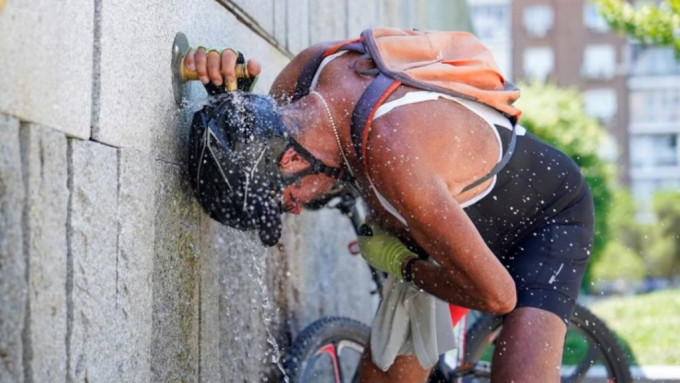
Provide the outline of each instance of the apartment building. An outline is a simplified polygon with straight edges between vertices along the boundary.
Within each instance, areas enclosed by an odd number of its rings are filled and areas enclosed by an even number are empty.
[[[584,106],[587,113],[609,128],[615,142],[603,148],[604,154],[616,158],[620,176],[625,185],[630,181],[630,158],[628,125],[629,119],[627,82],[629,51],[626,39],[611,31],[605,22],[597,13],[595,7],[586,0],[513,0],[512,5],[511,23],[513,46],[513,78],[551,82],[562,87],[575,87],[584,93]]]
[[[476,36],[492,51],[503,76],[507,79],[512,81],[512,41],[511,14],[512,0],[468,0],[470,16]]]
[[[677,144],[680,133],[680,62],[670,47],[656,47],[631,44],[630,76],[627,83],[630,95],[630,122],[629,126],[631,167],[630,171],[631,189],[636,199],[648,207],[652,195],[656,190],[667,189],[680,190],[680,149]]]

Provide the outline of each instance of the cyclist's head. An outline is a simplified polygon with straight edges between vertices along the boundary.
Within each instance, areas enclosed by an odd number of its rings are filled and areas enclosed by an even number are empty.
[[[240,92],[231,92],[214,97],[210,103],[194,115],[190,136],[189,172],[191,183],[202,206],[209,215],[222,223],[241,230],[257,229],[261,240],[267,247],[276,244],[281,234],[281,220],[283,189],[306,176],[322,173],[330,177],[339,178],[339,169],[330,168],[317,159],[290,136],[271,97]],[[282,172],[280,165],[283,155],[292,152],[303,158],[310,165],[293,172]]]

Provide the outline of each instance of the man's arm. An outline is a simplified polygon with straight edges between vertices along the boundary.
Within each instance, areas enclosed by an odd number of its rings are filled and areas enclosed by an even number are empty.
[[[233,49],[225,49],[221,51],[199,47],[188,51],[184,59],[185,66],[189,71],[196,72],[200,81],[204,84],[212,83],[216,86],[222,86],[225,82],[235,81],[236,77],[235,67],[238,56]],[[279,74],[272,84],[269,93],[280,103],[287,103],[294,94],[298,78],[305,65],[318,54],[331,47],[335,43],[330,42],[313,45],[307,48],[293,58]],[[258,76],[262,69],[261,64],[256,60],[247,60],[247,70],[251,76]]]
[[[465,165],[470,163],[469,152],[448,144],[441,148],[441,142],[453,143],[458,132],[449,134],[449,130],[436,128],[442,126],[451,126],[452,121],[467,121],[459,126],[468,129],[476,122],[463,119],[466,115],[452,116],[447,110],[419,109],[417,122],[413,117],[415,111],[402,108],[401,114],[395,113],[381,125],[374,126],[370,143],[372,149],[368,160],[369,174],[380,191],[408,222],[408,233],[438,264],[416,262],[412,268],[413,283],[436,296],[455,304],[484,311],[502,314],[512,310],[516,302],[515,284],[511,276],[488,247],[470,219],[453,196],[468,183],[470,176],[465,175]],[[457,174],[464,174],[456,181]]]
[[[451,197],[446,188],[436,181],[428,180],[434,183],[427,191],[419,191],[417,200],[407,197],[402,199],[399,210],[415,211],[407,220],[413,238],[439,265],[417,262],[412,266],[411,273],[413,281],[416,285],[433,294],[452,303],[478,310],[500,314],[505,314],[514,308],[516,301],[515,285],[510,275],[486,245],[471,221],[457,202]],[[425,199],[436,203],[424,204]]]

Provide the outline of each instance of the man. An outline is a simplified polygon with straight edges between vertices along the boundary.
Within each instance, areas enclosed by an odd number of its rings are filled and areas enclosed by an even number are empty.
[[[295,57],[276,78],[270,93],[278,106],[257,95],[228,95],[210,111],[214,116],[237,115],[239,119],[214,117],[215,137],[212,142],[206,127],[201,129],[202,144],[195,144],[193,173],[197,173],[195,185],[200,200],[213,217],[238,228],[258,228],[264,243],[272,244],[278,238],[275,197],[284,211],[298,212],[303,204],[330,191],[338,181],[354,183],[365,199],[383,247],[365,240],[361,250],[368,262],[448,302],[481,311],[505,315],[504,326],[493,356],[492,382],[557,382],[567,321],[573,309],[592,241],[593,208],[590,193],[576,165],[565,155],[537,139],[493,108],[462,99],[443,97],[404,86],[396,88],[384,102],[387,107],[375,115],[365,136],[364,158],[354,149],[350,128],[353,112],[363,93],[373,79],[366,57],[350,51],[332,57],[319,65],[307,92],[300,94],[299,84],[309,63],[335,44],[320,44],[308,48]],[[190,70],[196,70],[202,83],[220,86],[235,79],[236,53],[199,50],[189,52],[184,62]],[[430,369],[422,367],[413,355],[400,355],[386,372],[375,367],[366,349],[359,373],[363,382],[425,382]],[[216,142],[237,140],[232,132],[240,132],[243,142],[262,144],[252,153],[236,153],[238,146],[231,145],[232,167],[245,169],[239,179],[224,173],[223,166],[201,172],[202,155]],[[199,183],[212,172],[221,172],[232,181],[218,199],[225,205],[210,201]],[[251,60],[246,65],[251,75],[260,74],[260,64]],[[417,249],[435,262],[426,262],[407,249]],[[204,118],[193,121],[200,126],[211,124]],[[240,190],[233,185],[246,183]],[[253,193],[253,181],[259,193]]]

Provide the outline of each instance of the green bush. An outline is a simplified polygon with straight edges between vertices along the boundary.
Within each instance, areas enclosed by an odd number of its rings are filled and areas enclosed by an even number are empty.
[[[602,255],[592,267],[592,276],[595,283],[602,281],[612,281],[616,280],[637,281],[644,279],[647,273],[647,269],[643,259],[630,248],[626,246],[618,240],[613,240],[607,243]]]
[[[652,230],[652,239],[644,255],[645,259],[649,261],[655,275],[663,277],[670,277],[680,275],[680,236],[677,231],[680,226],[680,192],[673,190],[664,190],[656,193],[653,198],[653,210],[656,217],[656,221]]]
[[[607,131],[598,121],[584,113],[582,94],[575,89],[563,89],[551,84],[535,83],[519,84],[523,96],[515,103],[523,112],[520,123],[537,136],[561,150],[575,161],[581,169],[592,191],[595,207],[595,234],[590,265],[584,278],[583,286],[588,288],[592,279],[590,267],[596,263],[601,256],[610,236],[608,216],[616,180],[614,165],[603,158],[600,148],[604,147],[609,138]]]

